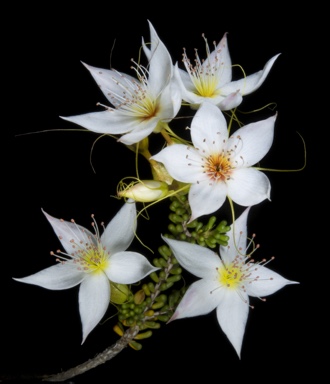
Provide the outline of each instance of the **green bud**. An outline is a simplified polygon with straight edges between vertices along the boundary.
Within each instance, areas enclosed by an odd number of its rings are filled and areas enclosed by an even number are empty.
[[[171,317],[171,315],[158,315],[157,318],[157,320],[164,322],[167,322]]]
[[[154,329],[158,329],[160,328],[160,324],[154,321],[145,321],[144,324],[146,328]]]
[[[162,294],[160,295],[155,299],[157,303],[158,302],[163,302],[164,305],[167,301],[167,296],[166,294]]]
[[[174,223],[176,224],[179,223],[183,222],[183,218],[180,216],[176,214],[172,213],[169,214],[169,219]]]
[[[181,275],[173,275],[167,278],[167,282],[171,282],[173,283],[179,281],[181,279]]]
[[[169,207],[171,211],[176,212],[177,209],[181,206],[179,202],[175,200],[176,201],[173,201],[170,205],[170,207]]]
[[[147,284],[143,284],[142,287],[143,290],[147,296],[150,296],[151,294],[149,287],[148,288]]]
[[[176,226],[172,223],[168,225],[168,230],[175,236],[178,234],[176,228]]]
[[[216,228],[217,231],[223,233],[225,233],[231,230],[230,226],[227,225],[227,221],[223,220],[218,224],[218,226]]]
[[[170,271],[169,270],[170,274],[178,275],[182,273],[182,268],[179,266],[175,266],[177,267],[173,267]]]
[[[161,266],[161,267],[165,268],[169,266],[168,265],[167,261],[162,258],[161,259],[160,257],[159,262]]]
[[[178,215],[181,216],[186,213],[186,210],[184,208],[180,207],[181,208],[177,208],[175,212],[177,216]]]
[[[147,283],[148,289],[149,287],[150,292],[154,293],[155,291],[155,287],[153,283],[152,282],[148,282],[150,283]]]
[[[212,229],[212,228],[214,225],[216,221],[216,216],[211,216],[209,219],[209,220],[205,228],[205,230],[209,230]]]
[[[142,345],[139,343],[133,340],[129,343],[129,345],[130,347],[135,350],[140,350],[142,349]]]
[[[162,269],[159,273],[160,280],[161,279],[165,279],[166,275],[165,271],[163,270]]]
[[[137,334],[134,339],[140,340],[143,339],[148,338],[152,336],[152,331],[150,330],[147,331],[142,333]]]
[[[176,230],[178,233],[182,233],[184,230],[182,224],[177,224],[176,226]]]
[[[169,307],[171,308],[175,308],[181,296],[181,295],[180,291],[176,290],[173,290],[169,297]]]
[[[144,301],[146,293],[144,293],[146,292],[142,289],[138,291],[134,294],[134,298],[133,299],[135,304],[139,305],[140,304]]]
[[[162,257],[166,260],[172,255],[172,252],[168,246],[164,245],[160,247],[159,248],[158,250]]]
[[[160,301],[161,302],[156,302],[150,307],[154,310],[159,309],[163,307],[165,303]]]
[[[110,282],[111,292],[111,294],[110,301],[115,304],[122,304],[128,300],[130,295],[130,291],[127,285],[125,284],[120,284],[112,282]]]
[[[160,290],[163,291],[168,289],[173,286],[174,283],[172,282],[165,282],[160,285]]]
[[[187,240],[187,236],[183,233],[182,233],[180,234],[179,235],[179,240],[186,241]]]
[[[149,275],[152,280],[157,283],[159,282],[159,278],[156,272],[153,272]]]
[[[153,263],[156,267],[161,268],[162,267],[159,261],[159,259],[155,258],[153,259]]]

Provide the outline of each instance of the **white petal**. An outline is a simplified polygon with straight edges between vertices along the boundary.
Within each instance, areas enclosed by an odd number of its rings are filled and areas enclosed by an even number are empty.
[[[228,140],[227,150],[235,154],[232,161],[244,167],[252,166],[261,160],[268,152],[273,142],[275,121],[277,115],[276,115],[264,120],[249,124],[237,130]]]
[[[154,96],[158,96],[169,82],[172,76],[173,66],[171,57],[167,49],[163,43],[159,38],[152,24],[148,21],[149,24],[151,45],[150,52],[146,55],[150,57],[148,72],[148,87]],[[142,39],[142,44],[145,45],[144,41]]]
[[[280,54],[276,54],[278,55],[273,56],[266,64],[262,70],[255,73],[246,77],[246,78],[241,80],[241,84],[242,83],[240,87],[242,95],[246,95],[251,93],[255,91],[262,85],[265,80],[275,61],[277,59]]]
[[[215,104],[223,111],[226,111],[232,109],[233,109],[240,105],[243,100],[242,96],[237,89],[236,91],[228,94],[225,98],[223,97],[220,99],[218,100],[220,101]],[[222,90],[223,94],[225,94],[225,92],[226,91]]]
[[[136,143],[137,143],[151,134],[155,129],[160,119],[158,116],[152,118],[146,119],[140,121],[138,120],[136,121],[136,125],[132,131],[123,135],[118,141],[121,142],[126,145],[132,145]]]
[[[188,271],[196,276],[200,278],[204,278],[212,280],[217,280],[218,276],[217,269],[221,267],[222,263],[218,255],[214,252],[207,248],[200,246],[196,244],[192,244],[184,241],[180,241],[172,239],[162,236],[163,240],[169,245],[175,257],[178,261],[181,266]]]
[[[221,72],[218,73],[219,81],[219,87],[231,81],[232,77],[232,65],[230,56],[229,51],[227,37],[227,33],[225,33],[223,37],[215,49],[211,52],[209,61],[212,63],[212,66],[217,66],[221,65]],[[203,67],[207,67],[208,62],[206,58],[203,64]]]
[[[90,231],[83,227],[75,223],[55,218],[50,215],[43,210],[42,211],[51,225],[54,231],[58,237],[62,245],[68,254],[70,254],[77,251],[77,249],[73,248],[74,244],[79,244],[80,249],[84,249],[92,244],[96,246],[97,241],[94,235]]]
[[[251,278],[252,282],[246,285],[247,292],[249,296],[262,297],[270,295],[274,293],[285,286],[289,284],[299,284],[298,282],[287,280],[277,273],[263,266],[256,266],[256,271],[255,268],[251,268]]]
[[[127,97],[127,88],[132,89],[131,84],[139,84],[139,81],[133,77],[129,75],[121,73],[117,71],[94,67],[83,63],[83,64],[90,72],[93,78],[103,93],[110,103],[116,107],[120,106],[122,103],[122,97]]]
[[[181,107],[181,101],[182,101],[180,89],[177,81],[172,78],[170,83],[162,92],[159,98],[158,105],[159,103],[157,114],[160,120],[168,122],[176,116],[179,111]]]
[[[241,254],[246,255],[247,237],[247,223],[248,215],[251,207],[249,207],[243,211],[243,212],[235,221],[231,226],[231,230],[227,235],[229,236],[228,245],[224,246],[220,245],[220,254],[221,258],[225,265],[229,266],[228,265],[233,262],[238,253],[238,249]]]
[[[64,264],[58,264],[42,270],[34,274],[21,278],[14,278],[14,280],[25,283],[36,285],[47,289],[54,290],[62,290],[71,288],[79,284],[83,281],[86,276],[84,272],[78,270],[77,266],[70,263]]]
[[[82,344],[89,334],[101,320],[106,312],[107,309],[110,302],[110,283],[106,275],[101,272],[89,274],[88,277],[81,283],[79,291],[79,308],[82,325],[83,333]]]
[[[233,290],[226,289],[221,301],[217,308],[217,317],[220,325],[222,329],[235,349],[239,357],[241,352],[242,343],[249,311],[248,296],[244,292],[240,292],[240,294]]]
[[[182,144],[174,144],[167,147],[162,150],[157,154],[150,158],[164,164],[165,167],[171,176],[178,181],[189,183],[194,183],[198,181],[204,180],[208,177],[203,172],[203,164],[202,157],[196,149]]]
[[[199,149],[202,154],[205,150],[205,156],[215,153],[220,153],[224,145],[224,141],[226,142],[228,138],[227,123],[225,117],[218,107],[206,101],[199,107],[191,123],[191,135],[194,146]]]
[[[224,203],[226,199],[227,191],[227,184],[221,181],[212,183],[208,180],[191,185],[189,192],[189,203],[191,208],[192,214],[190,221],[192,221],[199,217],[204,215],[213,213],[219,209]]]
[[[270,192],[271,188],[269,179],[265,174],[255,169],[250,167],[251,168],[243,168],[237,169],[233,172],[232,177],[227,181],[228,191],[228,196],[236,203],[243,206],[249,206],[257,204],[266,199],[270,199]]]
[[[279,54],[271,58],[266,64],[263,69],[257,72],[239,80],[231,82],[227,84],[222,88],[222,92],[228,94],[239,90],[240,94],[244,96],[253,92],[257,90],[262,84],[265,80],[268,74]]]
[[[216,308],[221,300],[223,290],[219,286],[219,282],[215,280],[209,280],[201,279],[191,284],[181,300],[169,322],[182,318],[191,317],[208,314],[214,309]]]
[[[174,76],[178,82],[179,86],[183,88],[182,89],[190,92],[194,92],[195,88],[195,87],[188,73],[178,67],[178,63],[176,61],[174,68]]]
[[[106,248],[110,254],[110,256],[118,252],[126,250],[132,242],[134,238],[137,225],[136,214],[136,204],[130,198],[121,208],[109,223],[105,229],[101,237],[101,242]]]
[[[94,112],[85,114],[77,115],[67,117],[59,116],[64,120],[72,122],[81,126],[89,130],[97,133],[110,134],[122,134],[130,131],[137,128],[140,125],[146,125],[143,121],[134,116],[131,116],[119,110],[107,110],[100,112]]]
[[[129,284],[137,282],[154,271],[158,270],[160,268],[155,267],[150,263],[146,257],[138,253],[134,252],[118,252],[111,256],[109,261],[109,265],[105,272],[110,280],[116,283],[123,284]]]

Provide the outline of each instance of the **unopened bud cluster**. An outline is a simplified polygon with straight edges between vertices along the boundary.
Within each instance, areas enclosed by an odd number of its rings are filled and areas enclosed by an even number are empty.
[[[161,269],[156,272],[154,272],[149,275],[151,281],[143,283],[142,287],[134,294],[130,296],[126,302],[118,306],[118,322],[113,329],[118,334],[122,336],[126,327],[139,326],[139,332],[134,338],[133,342],[129,344],[133,349],[140,350],[143,346],[135,340],[143,339],[152,336],[152,329],[159,329],[162,323],[166,323],[171,317],[175,309],[185,292],[185,288],[173,289],[173,285],[181,280],[182,269],[166,244],[158,248],[160,257],[153,260],[153,264]],[[165,292],[172,288],[170,293]]]
[[[168,215],[171,222],[168,227],[172,238],[211,248],[214,248],[219,245],[227,245],[229,237],[225,234],[230,230],[230,226],[227,225],[227,221],[223,220],[217,224],[216,216],[211,216],[205,225],[201,221],[195,220],[188,224],[187,224],[191,214],[190,207],[188,203],[188,199],[186,195],[177,195],[170,198],[171,202],[170,207],[171,213]]]

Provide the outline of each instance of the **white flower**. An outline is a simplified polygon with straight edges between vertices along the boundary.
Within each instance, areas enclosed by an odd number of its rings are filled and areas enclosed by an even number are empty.
[[[191,125],[191,136],[194,147],[181,144],[170,145],[151,158],[163,163],[170,175],[178,181],[191,184],[189,192],[189,201],[192,212],[191,221],[203,215],[213,213],[221,207],[228,195],[235,203],[244,206],[251,206],[259,203],[270,196],[270,181],[266,175],[252,166],[261,160],[269,150],[272,144],[276,115],[265,120],[249,124],[239,129],[229,137],[226,120],[220,109],[208,102],[203,102],[193,119]]]
[[[262,85],[279,54],[272,57],[266,64],[263,69],[253,74],[236,81],[232,81],[232,65],[227,42],[227,34],[225,34],[222,39],[211,53],[207,42],[205,38],[207,56],[205,60],[200,59],[196,50],[194,65],[190,62],[185,50],[183,56],[183,61],[186,71],[179,68],[177,63],[175,67],[175,75],[178,81],[181,91],[183,100],[191,104],[191,108],[195,108],[204,101],[207,100],[216,105],[222,110],[229,110],[238,106],[242,101],[244,95],[247,95],[257,90]]]
[[[94,220],[93,224],[95,235],[73,221],[69,222],[55,218],[43,211],[54,230],[66,252],[58,251],[57,259],[59,263],[34,274],[23,278],[15,278],[16,281],[36,285],[53,290],[61,290],[70,288],[80,284],[79,293],[79,309],[82,323],[83,335],[82,344],[88,335],[104,316],[110,302],[111,292],[110,282],[121,284],[130,284],[138,281],[159,268],[153,267],[144,256],[138,253],[126,251],[133,240],[136,228],[136,206],[130,199],[119,211],[107,226],[101,236]]]
[[[229,234],[230,238],[227,246],[220,246],[220,257],[214,252],[207,248],[186,242],[174,240],[163,237],[164,241],[169,245],[181,266],[200,279],[191,284],[178,306],[170,321],[182,318],[207,314],[216,309],[217,318],[220,326],[240,357],[242,343],[250,305],[249,296],[263,299],[263,297],[272,294],[288,284],[296,284],[297,282],[288,280],[276,273],[265,267],[266,261],[256,262],[251,259],[251,255],[247,255],[247,221],[249,206],[235,222]]]
[[[181,96],[178,86],[173,77],[173,64],[169,53],[165,46],[159,38],[151,23],[149,22],[151,41],[150,49],[142,38],[143,49],[149,61],[148,69],[134,62],[137,79],[129,75],[113,70],[101,69],[84,64],[90,72],[107,99],[114,107],[106,107],[105,111],[66,117],[61,118],[77,124],[89,130],[99,133],[105,134],[122,135],[119,141],[129,146],[140,141],[153,132],[159,132],[165,124],[175,117],[181,106]]]

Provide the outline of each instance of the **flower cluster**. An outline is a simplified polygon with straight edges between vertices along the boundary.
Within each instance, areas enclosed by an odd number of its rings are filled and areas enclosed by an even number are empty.
[[[184,49],[182,64],[174,60],[149,21],[150,41],[142,40],[142,48],[147,60],[146,66],[133,61],[134,76],[111,69],[98,68],[84,64],[109,102],[101,111],[61,118],[94,132],[114,137],[124,150],[128,149],[145,158],[150,166],[150,179],[141,180],[138,176],[125,176],[118,184],[117,197],[124,200],[122,208],[101,233],[94,219],[92,232],[74,222],[57,219],[43,212],[65,250],[54,253],[58,264],[29,276],[14,280],[54,290],[67,289],[79,285],[79,307],[82,324],[83,342],[105,315],[110,303],[117,308],[118,319],[113,329],[134,349],[141,349],[141,344],[137,341],[152,335],[152,330],[177,319],[208,314],[215,309],[219,325],[240,357],[245,327],[251,305],[249,297],[263,298],[290,284],[295,283],[270,270],[265,259],[258,262],[251,257],[258,248],[247,229],[248,214],[253,206],[271,197],[271,182],[259,165],[272,146],[277,113],[271,112],[267,118],[244,124],[240,121],[238,108],[244,97],[259,90],[280,54],[271,57],[259,72],[247,75],[242,69],[242,77],[233,81],[232,65],[226,34],[211,50],[204,35],[206,50],[205,58],[201,59],[196,51],[193,64]],[[168,233],[161,233],[158,240],[164,242],[158,249],[159,255],[150,261],[145,255],[128,250],[137,233],[141,213],[156,203],[169,202]],[[168,125],[180,115],[185,117],[184,107],[191,120],[185,137]],[[232,225],[218,218],[219,211],[227,202],[232,209]],[[153,135],[161,135],[164,140],[163,148],[154,152],[152,146]],[[182,284],[182,276],[187,271],[198,279],[189,286]],[[243,213],[236,215],[236,206],[243,207]],[[136,210],[139,203],[142,210]]]

